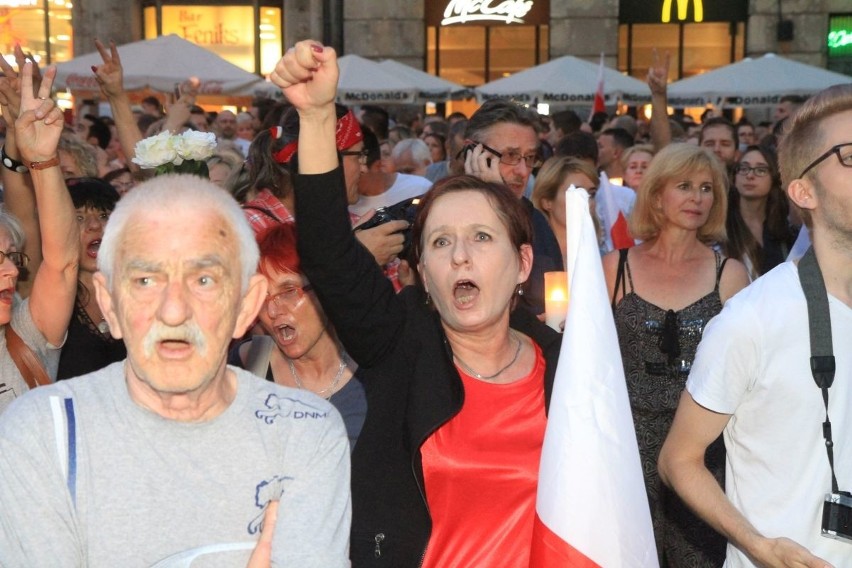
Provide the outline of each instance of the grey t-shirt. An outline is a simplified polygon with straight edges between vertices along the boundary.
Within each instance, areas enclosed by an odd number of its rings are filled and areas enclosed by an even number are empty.
[[[235,399],[223,413],[208,422],[188,423],[168,420],[137,405],[129,397],[124,376],[124,361],[88,375],[31,391],[15,401],[0,418],[0,566],[139,566],[245,566],[257,538],[267,502],[281,497],[273,544],[273,566],[348,567],[348,541],[351,513],[349,486],[349,446],[341,417],[331,404],[315,395],[264,381],[231,366],[239,384]]]
[[[57,371],[60,352],[59,348],[48,343],[46,339],[36,327],[30,312],[28,299],[20,301],[16,295],[12,310],[11,325],[13,329],[32,350],[44,366],[50,379],[55,379]],[[11,356],[6,346],[5,331],[4,326],[0,326],[0,415],[15,398],[20,396],[29,389],[24,379]]]

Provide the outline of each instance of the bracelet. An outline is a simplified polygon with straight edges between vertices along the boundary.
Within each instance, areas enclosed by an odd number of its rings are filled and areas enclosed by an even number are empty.
[[[2,164],[8,169],[17,173],[24,174],[28,173],[28,169],[23,162],[16,160],[8,156],[5,149],[5,144],[0,150],[0,156],[2,159]]]
[[[61,163],[57,154],[51,158],[47,160],[43,161],[34,161],[29,164],[29,169],[34,170],[43,170],[52,167],[57,166]]]

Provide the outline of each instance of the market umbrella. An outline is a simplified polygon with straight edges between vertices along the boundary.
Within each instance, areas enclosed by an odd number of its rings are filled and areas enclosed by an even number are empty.
[[[200,81],[199,93],[203,95],[253,95],[260,91],[269,92],[271,83],[254,74],[246,71],[222,58],[216,54],[174,34],[117,46],[124,73],[124,88],[128,91],[149,89],[165,93],[172,93],[176,84],[184,82],[190,77],[198,77]],[[57,65],[56,87],[69,88],[73,91],[98,91],[99,87],[90,66],[103,64],[100,54],[96,51]]]
[[[597,87],[600,66],[573,56],[564,56],[516,73],[508,77],[489,82],[475,89],[479,100],[495,98],[511,99],[523,103],[545,103],[552,106],[583,105],[592,105]],[[618,100],[632,105],[650,102],[650,90],[644,82],[604,66],[605,101],[610,104]]]
[[[770,53],[758,58],[746,58],[738,62],[692,77],[674,82],[668,86],[668,105],[675,107],[702,106],[712,104],[721,107],[761,107],[776,105],[784,95],[811,95],[833,85],[852,82],[852,77],[795,61]]]
[[[339,73],[338,91],[337,102],[347,105],[370,104],[413,104],[417,96],[418,90],[411,80],[393,73],[385,67],[374,61],[350,53],[338,59]]]
[[[469,90],[463,86],[430,74],[391,59],[380,61],[379,65],[398,77],[411,81],[417,89],[417,103],[434,102],[443,102],[453,98],[463,98],[469,94]]]

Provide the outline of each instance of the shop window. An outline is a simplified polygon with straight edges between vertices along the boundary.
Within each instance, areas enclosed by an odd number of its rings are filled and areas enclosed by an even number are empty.
[[[620,70],[642,80],[646,79],[648,69],[653,62],[654,49],[662,58],[667,52],[670,57],[669,79],[673,81],[702,73],[734,62],[743,58],[745,43],[745,26],[743,22],[706,22],[700,23],[654,24],[620,24],[619,32],[618,66]]]
[[[185,3],[164,5],[160,2],[146,2],[144,9],[144,28],[145,38],[152,38],[172,33],[207,49],[247,71],[262,74],[270,73],[281,56],[283,44],[283,16],[280,3],[276,5],[261,5],[268,2],[241,2],[229,0],[227,5],[200,5]]]
[[[0,0],[0,49],[7,58],[11,60],[15,45],[20,44],[26,51],[31,52],[37,61],[43,66],[50,64],[69,60],[73,58],[71,17],[72,1],[65,0]]]
[[[510,26],[467,26],[427,27],[427,71],[453,82],[469,86],[477,86],[510,75],[548,60],[548,26],[514,25]]]

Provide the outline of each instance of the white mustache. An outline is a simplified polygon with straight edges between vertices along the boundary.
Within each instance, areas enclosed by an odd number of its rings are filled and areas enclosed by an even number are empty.
[[[155,321],[154,324],[148,331],[143,340],[143,348],[144,352],[147,357],[153,357],[156,344],[162,341],[184,341],[195,347],[202,356],[206,353],[207,345],[206,339],[198,326],[194,323],[185,323],[178,326],[169,326]]]

